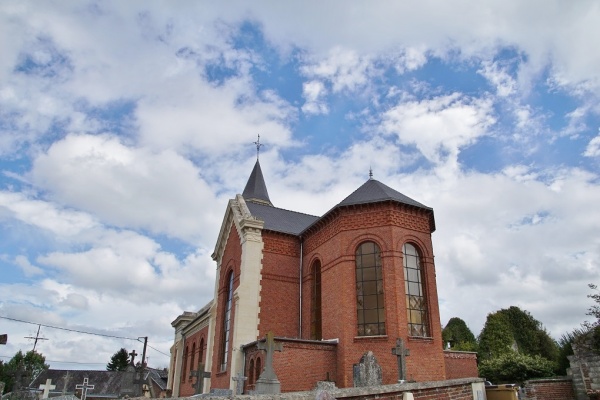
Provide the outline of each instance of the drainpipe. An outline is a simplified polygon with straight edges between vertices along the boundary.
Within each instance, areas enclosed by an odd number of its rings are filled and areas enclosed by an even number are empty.
[[[299,274],[299,331],[298,338],[301,339],[302,337],[302,287],[303,289],[302,283],[302,279],[303,279],[302,275],[303,253],[303,239],[304,238],[300,237],[300,251]]]

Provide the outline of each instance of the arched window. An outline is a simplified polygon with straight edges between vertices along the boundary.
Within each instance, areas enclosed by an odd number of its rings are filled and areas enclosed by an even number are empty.
[[[356,284],[357,306],[358,336],[386,335],[385,320],[385,311],[381,256],[379,246],[373,242],[365,242],[360,245],[356,251]]]
[[[220,355],[220,371],[226,371],[227,367],[227,363],[229,351],[230,330],[231,326],[231,313],[233,293],[233,279],[234,281],[233,271],[231,271],[228,276],[227,285],[227,289],[225,297],[223,325],[221,340]]]
[[[256,370],[255,377],[257,381],[259,379],[262,372],[262,365],[261,358],[257,357],[256,362]]]
[[[184,382],[186,378],[187,372],[188,352],[189,348],[190,347],[186,346],[184,352],[182,365],[183,363],[182,370],[182,374],[181,378],[182,382]]]
[[[196,343],[194,342],[192,346],[191,358],[190,367],[190,372],[194,370],[196,370],[195,358],[196,348]],[[190,381],[192,378],[190,373],[190,375]]]
[[[313,283],[311,300],[311,339],[316,340],[322,340],[322,322],[321,299],[321,264],[319,260],[316,260],[313,264],[312,273]]]
[[[248,384],[250,385],[254,384],[254,359],[252,359],[249,364],[248,377]]]
[[[416,247],[406,242],[403,247],[405,289],[406,295],[408,330],[409,336],[429,337],[428,314],[426,296],[424,289],[424,275],[419,253]]]
[[[204,364],[204,347],[205,343],[204,342],[204,338],[202,338],[200,342],[199,351],[199,363]]]

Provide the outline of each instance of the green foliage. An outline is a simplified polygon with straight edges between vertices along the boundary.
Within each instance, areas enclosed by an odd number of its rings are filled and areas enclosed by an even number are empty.
[[[533,317],[529,312],[521,310],[520,308],[513,306],[507,309],[502,309],[493,314],[489,314],[486,323],[479,338],[480,351],[479,356],[480,359],[487,359],[492,358],[510,351],[517,351],[520,353],[533,356],[538,355],[552,361],[557,361],[559,357],[559,346],[549,335],[540,322]]]
[[[463,351],[477,351],[477,343],[474,335],[463,320],[457,317],[453,317],[447,323],[442,332],[443,343],[445,344],[450,343],[452,350]]]
[[[515,341],[512,331],[509,319],[504,313],[496,312],[488,315],[483,329],[479,336],[479,345],[478,360],[488,360],[510,352]]]
[[[2,365],[0,369],[0,381],[4,381],[6,383],[5,392],[13,392],[15,381],[14,375],[20,368],[24,373],[22,384],[27,384],[26,380],[29,379],[29,380],[33,379],[43,371],[50,367],[45,362],[45,357],[35,351],[31,350],[24,354],[19,350],[8,363]]]
[[[513,351],[509,351],[494,358],[482,361],[479,365],[479,375],[494,383],[521,383],[529,379],[549,377],[553,376],[556,369],[556,364],[540,356],[532,356],[518,353]]]
[[[124,371],[129,363],[129,354],[125,348],[121,348],[120,350],[113,354],[109,363],[107,364],[106,369],[108,371]]]

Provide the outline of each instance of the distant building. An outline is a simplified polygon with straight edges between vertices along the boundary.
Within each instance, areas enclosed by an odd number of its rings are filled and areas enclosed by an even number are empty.
[[[212,389],[236,389],[236,376],[245,376],[243,392],[253,391],[265,366],[266,354],[256,345],[271,331],[283,349],[273,355],[273,367],[283,392],[314,389],[317,381],[331,380],[339,387],[351,387],[354,383],[353,367],[368,350],[372,351],[381,367],[383,384],[397,383],[399,379],[398,357],[391,351],[399,338],[410,352],[405,358],[405,380],[428,381],[447,379],[441,331],[433,250],[431,236],[435,229],[434,210],[371,178],[321,217],[278,208],[271,203],[258,159],[243,192],[229,200],[213,255],[217,270],[213,301],[197,312],[186,312],[174,319],[175,340],[171,350],[169,386],[175,396],[187,396]]]

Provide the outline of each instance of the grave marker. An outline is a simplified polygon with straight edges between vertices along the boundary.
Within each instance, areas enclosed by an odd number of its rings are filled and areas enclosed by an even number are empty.
[[[47,379],[45,384],[41,384],[39,385],[39,389],[43,389],[43,392],[42,399],[47,399],[49,395],[50,390],[52,390],[56,388],[56,386],[51,384],[52,380],[51,379]]]
[[[361,358],[358,364],[354,364],[353,369],[353,373],[354,387],[363,387],[378,386],[382,384],[382,372],[381,367],[378,363],[372,351],[367,351]]]
[[[266,351],[266,361],[264,369],[259,378],[256,382],[255,389],[256,392],[262,394],[273,394],[280,393],[281,390],[280,383],[273,368],[273,359],[274,351],[283,351],[283,347],[282,343],[275,343],[273,334],[270,330],[266,336],[265,342],[257,342],[257,349]]]
[[[90,390],[94,389],[94,385],[91,385],[88,383],[89,381],[87,377],[85,377],[83,383],[84,384],[78,384],[76,385],[76,389],[81,389],[81,400],[86,400],[87,395],[87,391]]]
[[[205,378],[209,378],[211,377],[211,373],[209,371],[205,371],[205,366],[202,362],[198,366],[198,370],[196,370],[190,371],[190,377],[196,377],[195,392],[195,394],[202,394],[203,392],[204,384],[204,380]]]
[[[240,395],[243,393],[244,383],[248,378],[242,375],[244,374],[238,372],[237,376],[232,378],[232,379],[236,384],[236,395]]]
[[[405,348],[403,339],[398,338],[396,342],[396,347],[392,348],[392,354],[397,355],[398,369],[398,383],[404,383],[406,380],[406,362],[405,357],[410,355],[410,350]]]

